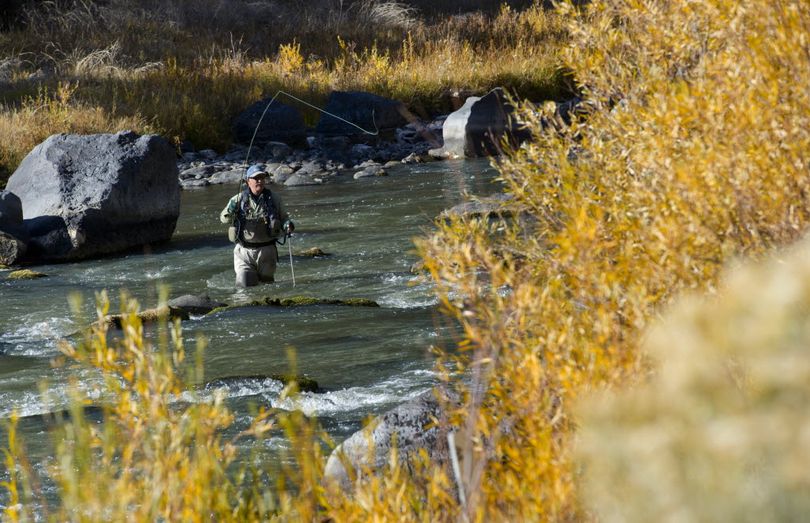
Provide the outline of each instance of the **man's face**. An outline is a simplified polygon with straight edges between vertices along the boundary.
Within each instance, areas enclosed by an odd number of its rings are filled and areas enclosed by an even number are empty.
[[[250,190],[253,195],[259,195],[263,190],[266,178],[265,176],[260,176],[256,177],[250,178],[246,181]]]

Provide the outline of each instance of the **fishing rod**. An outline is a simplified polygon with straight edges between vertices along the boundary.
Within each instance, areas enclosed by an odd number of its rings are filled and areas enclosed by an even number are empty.
[[[280,94],[282,94],[307,106],[344,122],[358,129],[364,133],[373,136],[379,135],[379,130],[376,125],[374,108],[372,108],[372,122],[375,128],[373,132],[363,128],[358,125],[339,116],[307,102],[283,90],[278,90],[266,105],[254,129],[243,166],[246,174],[247,166],[250,160],[250,154],[259,128],[267,112],[272,104]],[[291,276],[293,283],[293,287],[295,287],[295,279],[292,252],[292,232],[285,232],[285,242],[288,242],[288,249],[290,261]],[[240,196],[242,193],[242,183],[246,180],[244,175],[240,178],[239,192]],[[241,205],[241,201],[236,202]]]

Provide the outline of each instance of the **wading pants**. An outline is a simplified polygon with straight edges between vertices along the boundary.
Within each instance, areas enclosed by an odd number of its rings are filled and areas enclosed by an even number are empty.
[[[262,247],[254,248],[245,247],[240,244],[236,244],[234,248],[234,269],[236,277],[236,285],[243,287],[254,286],[261,282],[269,283],[274,281],[274,275],[276,268],[278,254],[277,249],[275,244]]]

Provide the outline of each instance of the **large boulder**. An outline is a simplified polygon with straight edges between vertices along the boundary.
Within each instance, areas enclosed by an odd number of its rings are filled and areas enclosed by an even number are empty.
[[[174,149],[168,141],[156,135],[140,136],[130,131],[113,134],[79,135],[53,135],[37,146],[26,156],[8,182],[7,189],[18,196],[22,203],[24,223],[30,237],[28,256],[35,259],[59,261],[79,259],[124,251],[134,247],[170,239],[179,216],[180,192]]]
[[[440,416],[440,405],[432,390],[385,413],[365,428],[353,434],[334,450],[327,461],[324,473],[324,480],[327,485],[349,490],[354,473],[362,474],[364,470],[375,471],[383,470],[390,458],[390,454],[395,441],[399,460],[407,466],[410,458],[421,449],[426,449],[434,463],[446,463],[449,456],[446,435],[446,429],[442,429],[436,421]]]
[[[317,133],[327,135],[352,135],[365,134],[358,127],[370,132],[392,130],[407,124],[408,111],[401,102],[369,93],[352,91],[346,92],[336,91],[331,93],[324,110],[343,119],[339,119],[326,113],[322,115],[315,129]]]
[[[444,143],[443,148],[431,151],[432,155],[440,157],[467,158],[499,155],[502,150],[502,144],[504,140],[513,145],[517,144],[529,137],[529,132],[517,122],[514,109],[501,88],[495,88],[483,97],[469,97],[461,108],[449,115],[443,124],[442,131]]]
[[[273,142],[282,142],[289,145],[299,145],[306,142],[306,129],[300,111],[294,107],[286,105],[276,100],[271,102],[272,98],[267,98],[253,104],[236,117],[233,126],[234,139],[236,143],[248,145],[253,138],[253,146],[264,146]]]

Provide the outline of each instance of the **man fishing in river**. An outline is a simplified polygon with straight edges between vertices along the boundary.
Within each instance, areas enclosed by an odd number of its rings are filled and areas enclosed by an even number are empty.
[[[237,286],[247,287],[256,285],[260,282],[268,283],[273,282],[278,258],[276,245],[282,235],[289,236],[294,230],[295,226],[284,209],[279,196],[264,185],[269,174],[259,165],[252,165],[245,174],[246,187],[231,198],[221,213],[220,222],[233,225],[229,231],[229,239],[235,243],[233,260]]]

